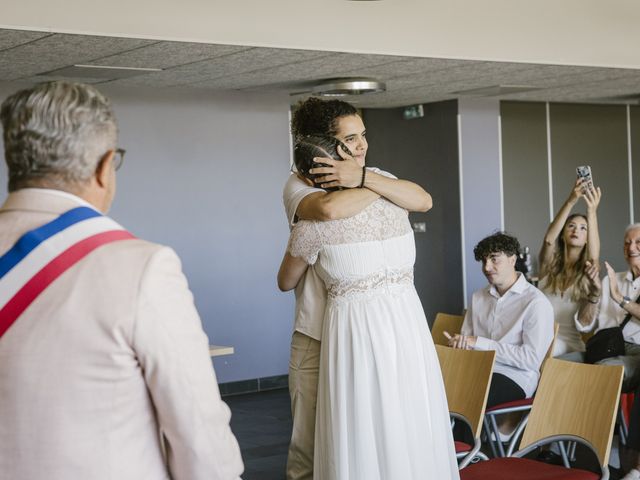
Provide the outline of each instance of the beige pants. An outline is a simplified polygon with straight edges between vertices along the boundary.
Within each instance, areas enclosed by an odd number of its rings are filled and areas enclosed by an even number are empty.
[[[320,351],[320,342],[295,330],[292,337],[290,361],[289,366],[289,385],[293,422],[292,435],[288,453],[286,480],[311,480],[313,476],[314,439]]]

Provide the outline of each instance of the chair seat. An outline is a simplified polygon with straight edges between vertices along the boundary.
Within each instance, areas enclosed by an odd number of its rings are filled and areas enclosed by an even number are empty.
[[[521,480],[596,480],[600,478],[599,474],[579,469],[568,469],[562,466],[551,465],[533,460],[521,458],[505,457],[507,458],[497,458],[482,462],[470,465],[460,471],[460,476],[461,480],[512,480],[516,479]]]
[[[535,398],[532,397],[528,398],[503,403],[487,408],[485,413],[489,413],[495,410],[498,410],[508,408],[524,406],[532,405]]]
[[[460,453],[467,452],[471,451],[473,447],[470,445],[464,442],[458,441],[454,441],[456,453]]]

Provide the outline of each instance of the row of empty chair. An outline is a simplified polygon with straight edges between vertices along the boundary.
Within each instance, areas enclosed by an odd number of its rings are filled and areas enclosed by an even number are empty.
[[[623,367],[588,365],[547,358],[535,398],[529,401],[530,413],[519,428],[523,433],[518,452],[514,452],[519,436],[517,432],[506,452],[493,452],[495,458],[489,459],[480,451],[482,425],[492,430],[484,414],[496,352],[453,349],[447,346],[447,340],[442,332],[459,333],[463,316],[439,314],[433,326],[432,333],[441,366],[451,417],[467,425],[474,439],[473,445],[456,442],[462,480],[485,479],[587,479],[608,478],[608,464],[623,375]],[[564,454],[565,466],[551,465],[523,457],[545,444],[557,442],[563,449],[567,442],[575,442],[586,446],[595,456],[600,469],[598,473],[572,468]],[[499,413],[499,409],[493,408],[490,415]]]

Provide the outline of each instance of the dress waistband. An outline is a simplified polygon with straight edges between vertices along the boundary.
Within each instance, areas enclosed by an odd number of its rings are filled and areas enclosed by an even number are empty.
[[[382,289],[393,288],[399,286],[413,284],[413,268],[398,270],[388,270],[380,271],[368,276],[356,279],[344,279],[331,284],[327,286],[328,298],[333,299],[366,295]]]

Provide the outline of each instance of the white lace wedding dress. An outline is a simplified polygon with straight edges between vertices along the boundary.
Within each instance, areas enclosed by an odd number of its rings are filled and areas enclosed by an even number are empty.
[[[446,480],[459,478],[445,393],[438,361],[422,307],[413,284],[413,266],[415,259],[415,242],[406,211],[383,199],[379,199],[357,215],[347,219],[324,222],[301,221],[293,229],[288,252],[316,266],[317,271],[327,286],[328,298],[323,327],[315,438],[314,480]]]

